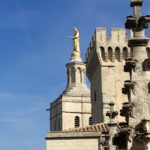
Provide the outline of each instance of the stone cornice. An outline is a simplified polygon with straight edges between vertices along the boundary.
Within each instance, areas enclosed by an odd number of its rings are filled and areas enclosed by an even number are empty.
[[[81,65],[85,66],[87,65],[83,62],[69,62],[71,63],[67,63],[66,65],[68,68],[68,66]]]
[[[72,139],[77,138],[75,139],[80,138],[85,139],[90,138],[88,139],[95,138],[99,138],[101,136],[101,132],[64,132],[66,131],[62,132],[64,131],[60,132],[61,131],[57,132],[49,132],[45,138],[46,140],[53,139]]]
[[[88,95],[83,95],[85,94],[81,95],[75,95],[77,96],[73,95],[63,94],[59,96],[56,100],[51,103],[51,109],[52,109],[57,106],[61,103],[63,102],[78,103],[89,103],[90,104],[91,103],[90,96],[90,91]],[[70,100],[65,100],[65,97],[69,97],[72,98],[70,97],[75,98],[80,98],[82,99]],[[89,98],[89,100],[86,99]]]

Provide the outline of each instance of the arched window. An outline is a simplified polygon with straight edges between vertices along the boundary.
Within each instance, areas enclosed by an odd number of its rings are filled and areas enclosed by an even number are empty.
[[[146,51],[147,49],[147,55],[150,60],[150,47],[147,47]]]
[[[80,71],[80,83],[84,82],[83,81],[83,79],[81,78],[83,78],[82,74],[82,70],[80,69],[79,73]]]
[[[112,48],[110,46],[108,49],[108,57],[109,61],[112,61]]]
[[[150,93],[150,81],[148,84],[148,93]]]
[[[120,61],[120,49],[117,47],[116,46],[115,53],[115,59],[118,61]]]
[[[75,128],[79,127],[80,125],[80,120],[79,116],[75,116]]]
[[[73,68],[71,68],[71,82],[74,83],[75,81],[75,69]]]
[[[128,58],[128,50],[125,46],[123,49],[123,58],[124,60]]]
[[[81,83],[82,81],[82,77],[81,68],[76,68],[76,74],[75,72],[76,76],[76,81],[77,83]]]
[[[103,61],[106,61],[105,55],[105,51],[104,47],[101,46],[100,48],[101,52],[101,56]]]
[[[90,117],[89,120],[89,125],[92,125],[93,124],[92,117]]]

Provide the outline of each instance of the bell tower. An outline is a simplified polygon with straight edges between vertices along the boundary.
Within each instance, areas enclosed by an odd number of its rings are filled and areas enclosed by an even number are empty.
[[[80,55],[81,55],[80,48],[79,36],[79,32],[77,28],[74,28],[74,35],[71,37],[73,41],[73,50],[71,55],[70,62],[66,64],[67,70],[67,84],[66,88],[62,94],[54,101],[51,103],[50,110],[50,130],[53,131],[60,131],[65,130],[70,128],[83,127],[88,125],[91,124],[91,108],[90,91],[87,87],[86,84],[85,76],[86,70],[86,66],[83,62]]]

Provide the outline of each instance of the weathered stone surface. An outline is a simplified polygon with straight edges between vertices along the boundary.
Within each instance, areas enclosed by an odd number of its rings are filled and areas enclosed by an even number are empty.
[[[91,138],[86,139],[85,137],[85,139],[81,138],[82,139],[78,138],[73,139],[69,138],[70,139],[52,140],[47,141],[46,145],[47,149],[48,150],[83,150],[83,147],[86,150],[97,150],[99,149],[99,145],[98,143],[99,139],[97,138],[93,138],[89,139]]]
[[[130,58],[132,58],[132,52],[128,46],[128,39],[127,39],[125,30],[121,28],[112,29],[111,32],[111,37],[108,38],[106,35],[106,29],[104,28],[96,28],[96,30],[93,37],[89,47],[87,51],[87,56],[86,54],[87,60],[87,75],[91,83],[91,91],[92,111],[93,121],[94,123],[103,122],[109,122],[109,118],[106,116],[106,112],[110,109],[108,103],[112,100],[115,104],[115,109],[119,112],[122,106],[122,103],[127,101],[127,96],[123,94],[122,94],[121,90],[124,84],[124,80],[128,80],[129,78],[129,74],[124,72],[124,69],[125,59]],[[122,120],[124,119],[118,116],[118,120]]]

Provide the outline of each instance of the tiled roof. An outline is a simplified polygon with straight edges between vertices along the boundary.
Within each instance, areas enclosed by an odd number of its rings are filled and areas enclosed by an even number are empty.
[[[111,125],[113,124],[105,123],[98,123],[100,124],[96,124],[84,127],[70,129],[62,131],[63,132],[95,132],[108,133],[110,129],[110,125]],[[116,125],[118,130],[119,129],[120,129],[124,126],[126,126],[126,123],[117,123]]]
[[[69,129],[70,130],[56,131],[50,131],[46,137],[46,139],[50,139],[67,138],[71,138],[69,137],[76,138],[83,137],[81,138],[86,137],[100,137],[101,134],[105,134],[108,135],[110,131],[111,127],[116,127],[116,131],[117,130],[119,131],[123,126],[123,128],[127,126],[127,124],[125,123],[107,123],[109,124],[103,123],[98,123],[100,124],[96,124],[85,127]]]
[[[84,127],[79,128],[75,128],[67,130],[64,131],[67,132],[67,131],[70,132],[100,132],[104,133],[109,132],[110,126],[109,128],[108,124],[104,123],[98,123],[100,124],[96,124]]]

